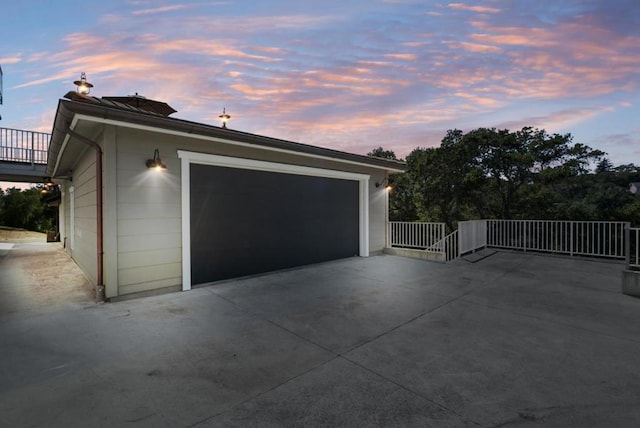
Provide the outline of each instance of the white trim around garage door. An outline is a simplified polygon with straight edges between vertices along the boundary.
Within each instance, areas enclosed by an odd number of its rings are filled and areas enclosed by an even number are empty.
[[[359,257],[369,257],[369,175],[349,172],[270,162],[178,150],[177,154],[181,161],[182,247],[182,271],[183,281],[182,290],[191,290],[191,278],[190,205],[190,164],[198,164],[256,170],[279,173],[351,180],[359,182]]]

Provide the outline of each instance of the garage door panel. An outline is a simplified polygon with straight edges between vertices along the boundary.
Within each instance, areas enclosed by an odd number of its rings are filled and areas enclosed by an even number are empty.
[[[358,181],[193,164],[191,168],[191,261],[192,283],[197,284],[352,256],[359,252],[359,185]]]

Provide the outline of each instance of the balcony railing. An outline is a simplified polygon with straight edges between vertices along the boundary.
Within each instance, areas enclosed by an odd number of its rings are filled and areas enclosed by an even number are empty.
[[[7,128],[0,128],[0,161],[15,162],[29,164],[47,164],[47,159],[48,147],[51,135],[47,133]]]

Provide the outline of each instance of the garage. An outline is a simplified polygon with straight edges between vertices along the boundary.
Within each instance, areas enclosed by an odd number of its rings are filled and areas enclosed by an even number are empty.
[[[188,209],[188,233],[190,284],[195,285],[360,255],[364,255],[362,249],[367,246],[368,232],[363,221],[366,217],[366,189],[369,177],[362,174],[221,156],[179,152],[188,165],[183,171],[188,172],[188,203],[183,201],[183,209]]]
[[[389,175],[406,171],[405,163],[264,136],[204,123],[169,117],[167,111],[175,111],[165,103],[147,99],[142,107],[138,96],[119,100],[80,95],[71,91],[58,103],[48,157],[47,172],[61,187],[60,219],[63,240],[73,243],[64,248],[107,299],[118,299],[191,289],[197,285],[354,256],[367,257],[383,253],[387,240]]]

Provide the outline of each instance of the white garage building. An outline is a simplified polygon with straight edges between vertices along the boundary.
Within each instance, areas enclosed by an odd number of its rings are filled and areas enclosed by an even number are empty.
[[[365,257],[382,252],[385,246],[388,192],[381,185],[389,174],[407,170],[404,163],[352,154],[168,117],[174,110],[166,104],[136,96],[95,98],[70,92],[58,104],[49,152],[47,172],[61,187],[60,233],[68,252],[106,298],[189,289],[195,285],[353,256]],[[152,168],[161,162],[166,168]]]

